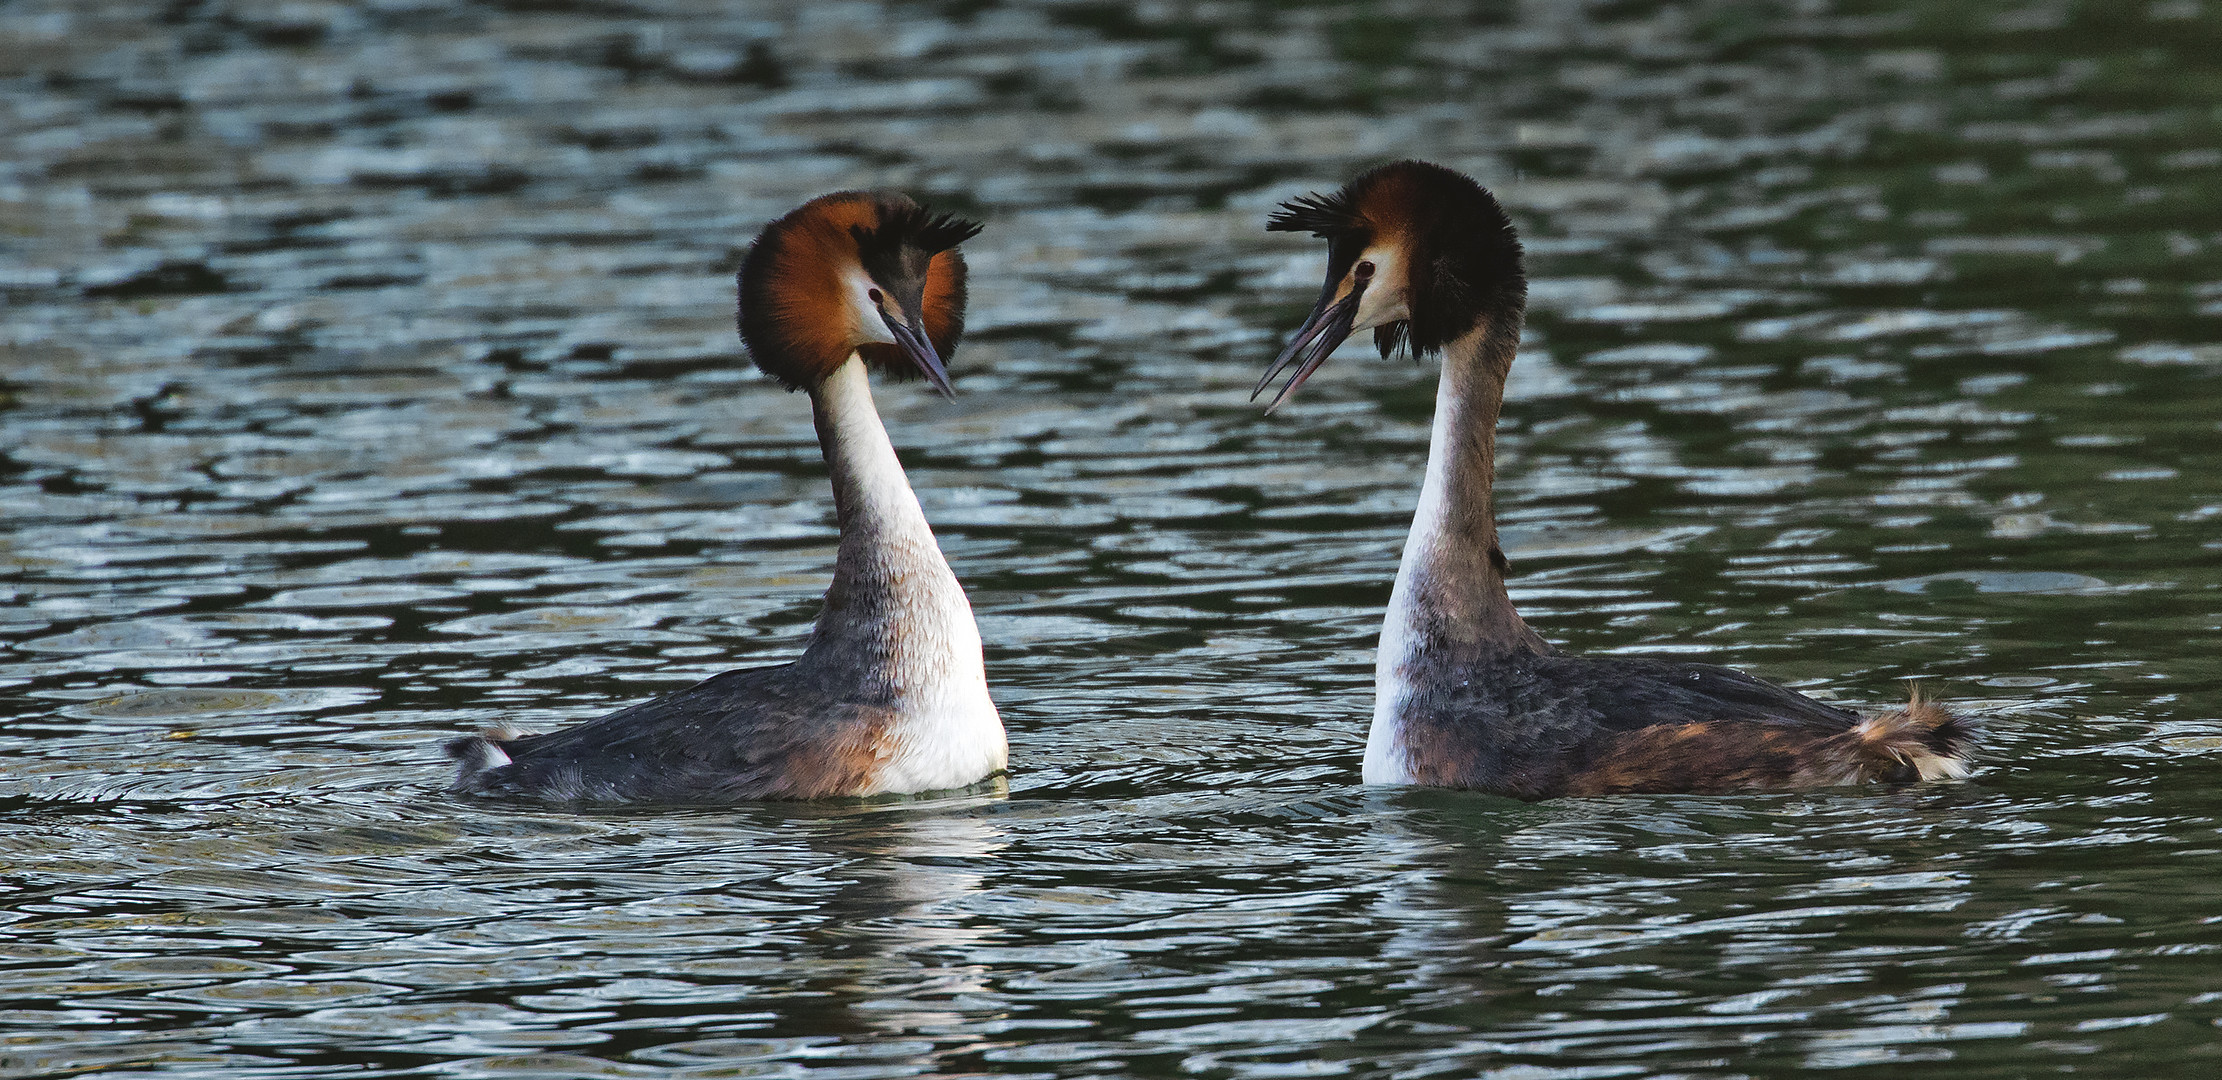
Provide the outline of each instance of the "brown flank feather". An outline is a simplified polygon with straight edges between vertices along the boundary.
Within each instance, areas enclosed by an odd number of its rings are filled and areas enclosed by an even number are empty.
[[[1568,777],[1564,794],[1673,793],[1713,794],[1743,791],[1792,790],[1873,782],[1898,783],[1966,776],[1974,730],[1967,722],[1916,694],[1905,709],[1868,717],[1847,730],[1829,735],[1753,721],[1710,721],[1636,729],[1607,742],[1587,766]]]

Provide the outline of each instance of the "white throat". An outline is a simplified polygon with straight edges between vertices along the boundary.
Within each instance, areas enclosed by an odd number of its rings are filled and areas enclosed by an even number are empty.
[[[858,693],[889,696],[898,715],[879,791],[904,793],[959,787],[1006,766],[1006,733],[987,691],[981,642],[967,598],[943,556],[876,411],[862,360],[854,355],[811,394],[840,512],[842,535],[833,585],[800,665],[832,687],[856,683]]]
[[[1454,358],[1446,354],[1439,383],[1425,475],[1377,647],[1375,709],[1362,766],[1364,783],[1389,785],[1413,783],[1401,723],[1406,698],[1413,686],[1419,639],[1416,575],[1446,538],[1448,472],[1452,463],[1452,429],[1464,414],[1463,389],[1453,370]]]

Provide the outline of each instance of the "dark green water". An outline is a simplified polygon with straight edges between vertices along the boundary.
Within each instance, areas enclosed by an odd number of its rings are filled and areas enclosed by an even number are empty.
[[[0,22],[0,1076],[1210,1076],[1736,1077],[1831,1069],[1875,1077],[2208,1076],[2222,1069],[2222,405],[2222,5],[2203,3],[1105,5],[1092,3],[148,3],[12,0]],[[1433,372],[1348,348],[1284,414],[1264,419],[1243,395],[1317,289],[1318,250],[1260,227],[1275,202],[1405,154],[1461,166],[1498,190],[1531,243],[1535,309],[1506,414],[1502,483],[1518,603],[1567,648],[1697,655],[1859,705],[1902,701],[1911,682],[1991,727],[1985,767],[1968,783],[1778,796],[1514,802],[1357,785],[1375,636],[1425,452]],[[750,371],[731,332],[731,271],[761,222],[820,191],[880,184],[975,215],[973,336],[956,358],[957,401],[883,387],[881,405],[980,622],[1014,754],[1008,792],[912,803],[587,815],[461,804],[440,795],[439,740],[498,720],[550,727],[796,649],[828,575],[834,531],[806,408]]]

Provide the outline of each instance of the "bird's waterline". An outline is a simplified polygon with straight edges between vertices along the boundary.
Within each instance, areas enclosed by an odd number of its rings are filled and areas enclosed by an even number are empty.
[[[1840,1067],[1912,1075],[2165,1075],[2214,1051],[2212,756],[2222,744],[2213,641],[2217,223],[2211,110],[2196,90],[2213,16],[2170,3],[2122,16],[1956,5],[1768,13],[1728,4],[1157,11],[1010,3],[957,9],[672,5],[652,15],[457,7],[8,7],[0,274],[0,645],[7,1075],[922,1075],[1757,1075]],[[1531,251],[1531,314],[1500,437],[1499,513],[1522,614],[1563,647],[1727,662],[1846,704],[1892,705],[1916,686],[1988,723],[1989,755],[1971,782],[1777,796],[1511,801],[1358,785],[1376,633],[1420,480],[1436,373],[1350,343],[1272,418],[1242,399],[1319,290],[1315,244],[1261,230],[1273,205],[1406,154],[1460,166],[1503,197]],[[874,388],[913,483],[977,614],[1013,757],[1006,788],[941,799],[594,813],[448,800],[439,742],[495,722],[547,729],[799,648],[832,564],[831,507],[806,403],[751,375],[732,336],[732,281],[746,236],[810,195],[884,185],[988,224],[970,243],[972,314],[947,401],[912,383]]]

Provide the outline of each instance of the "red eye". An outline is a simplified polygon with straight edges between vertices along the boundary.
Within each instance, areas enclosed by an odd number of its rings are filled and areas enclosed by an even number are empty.
[[[1357,283],[1362,284],[1369,282],[1375,271],[1375,265],[1369,261],[1361,261],[1355,265],[1353,273]]]
[[[883,302],[883,295],[880,290],[876,288],[868,289],[868,297],[873,304],[877,305]]]

